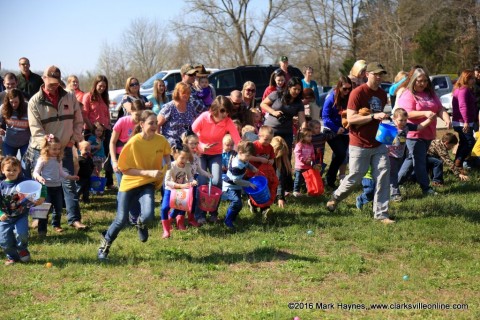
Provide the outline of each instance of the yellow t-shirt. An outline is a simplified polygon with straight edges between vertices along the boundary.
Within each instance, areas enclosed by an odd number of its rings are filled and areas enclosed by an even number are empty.
[[[475,144],[472,150],[471,155],[471,156],[476,157],[480,157],[480,139],[478,131],[475,135],[476,139],[477,139]]]
[[[119,190],[123,192],[136,188],[149,183],[154,183],[156,189],[160,188],[163,182],[166,170],[166,166],[163,166],[163,157],[166,155],[170,155],[170,145],[164,136],[157,134],[150,140],[144,140],[140,134],[136,134],[131,138],[129,140],[122,150],[118,160],[118,167],[123,172],[129,169],[154,170],[163,170],[163,176],[157,179],[143,176],[135,176],[124,174],[122,178]]]

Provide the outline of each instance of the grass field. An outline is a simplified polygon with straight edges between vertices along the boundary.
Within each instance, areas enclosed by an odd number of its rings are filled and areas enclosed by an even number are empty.
[[[221,224],[189,229],[183,232],[174,230],[171,239],[161,240],[162,228],[158,222],[159,208],[147,243],[140,243],[135,228],[124,229],[113,244],[108,262],[99,262],[96,257],[100,231],[107,228],[115,216],[115,193],[95,197],[92,204],[82,206],[83,220],[92,227],[84,233],[69,229],[57,236],[50,230],[46,240],[40,241],[33,230],[30,245],[32,262],[0,267],[2,306],[0,310],[0,319],[292,319],[296,316],[303,319],[480,319],[480,253],[479,174],[474,173],[470,182],[461,183],[446,174],[447,186],[437,190],[439,196],[423,198],[417,185],[407,185],[403,202],[391,204],[391,211],[397,223],[393,225],[384,225],[373,220],[370,205],[360,211],[355,208],[354,193],[341,203],[335,213],[329,213],[324,206],[328,196],[289,198],[286,209],[273,208],[275,212],[267,223],[244,208],[239,217],[237,233],[230,233]],[[440,304],[459,307],[463,310],[432,309]],[[391,310],[376,310],[372,304],[384,304]],[[54,264],[50,269],[44,265],[48,262]],[[224,204],[219,213],[225,214]]]

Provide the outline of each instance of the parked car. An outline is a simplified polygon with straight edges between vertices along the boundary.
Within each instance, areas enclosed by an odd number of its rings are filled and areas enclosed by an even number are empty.
[[[452,93],[447,93],[449,94],[442,95],[440,98],[441,103],[449,115],[452,115],[452,97],[453,99]]]
[[[243,84],[247,81],[253,81],[256,86],[256,101],[260,101],[265,90],[268,87],[271,73],[280,67],[277,65],[249,65],[228,69],[223,69],[209,75],[209,80],[215,89],[217,95],[229,96],[232,90],[242,90]],[[298,68],[290,66],[288,67],[290,75],[303,79],[303,74]]]
[[[153,93],[153,85],[155,80],[160,79],[164,80],[166,82],[167,90],[166,94],[170,98],[176,84],[181,81],[180,69],[175,69],[171,70],[164,70],[157,73],[151,77],[141,84],[140,89],[140,94],[147,96]],[[118,115],[118,111],[117,109],[125,93],[125,89],[121,89],[117,90],[113,90],[109,91],[110,104],[109,109],[112,122],[116,121]],[[210,68],[206,68],[207,71],[214,72],[218,71],[220,69]]]
[[[451,78],[447,75],[432,75],[434,76],[430,76],[430,79],[434,88],[435,92],[439,98],[446,94],[451,93],[453,90],[453,84]]]

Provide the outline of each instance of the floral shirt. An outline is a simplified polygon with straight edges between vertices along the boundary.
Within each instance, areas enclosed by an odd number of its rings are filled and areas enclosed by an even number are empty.
[[[434,157],[442,160],[444,164],[444,166],[448,168],[457,176],[460,174],[464,174],[463,170],[461,168],[457,168],[454,164],[454,163],[451,159],[448,151],[446,147],[443,142],[439,139],[434,139],[431,143],[429,148],[427,152],[428,156]]]
[[[177,142],[180,138],[183,133],[190,127],[196,118],[198,114],[195,110],[194,105],[189,101],[187,104],[187,108],[185,112],[179,112],[175,105],[174,101],[171,101],[163,106],[159,114],[165,118],[166,122],[162,125],[161,129],[161,133],[168,141],[171,146],[175,146]]]

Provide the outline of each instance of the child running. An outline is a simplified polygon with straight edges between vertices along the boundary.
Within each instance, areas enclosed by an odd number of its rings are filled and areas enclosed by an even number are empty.
[[[189,161],[191,155],[187,146],[183,145],[180,149],[173,149],[173,156],[175,160],[171,163],[171,167],[167,172],[165,178],[165,190],[162,201],[161,210],[161,217],[163,229],[163,234],[162,238],[169,238],[170,236],[171,222],[168,216],[170,209],[170,198],[172,190],[177,189],[187,189],[198,184],[196,180],[193,179],[192,170]],[[185,211],[176,211],[176,216],[177,228],[180,230],[187,230],[184,224],[185,216]]]
[[[199,142],[198,137],[195,133],[188,131],[187,132],[183,140],[184,144],[188,147],[191,155],[189,161],[192,173],[195,180],[197,179],[198,175],[204,176],[210,179],[213,178],[213,175],[201,168],[200,158],[198,154],[198,146]],[[193,209],[191,212],[187,212],[188,220],[189,224],[195,227],[199,227],[200,225],[195,219]],[[193,198],[192,208],[196,207],[196,197]],[[197,189],[198,186],[193,186],[193,194],[196,195]],[[174,210],[170,216],[171,218],[175,218],[176,210]],[[233,147],[233,140],[232,142],[232,149]]]
[[[247,169],[251,170],[255,173],[259,170],[249,163],[250,157],[255,154],[255,148],[252,142],[242,140],[237,147],[237,154],[232,155],[229,161],[227,173],[223,181],[222,187],[223,195],[222,199],[230,201],[224,222],[227,227],[232,230],[236,230],[233,223],[241,210],[243,206],[241,197],[242,193],[242,187],[249,187],[255,189],[255,185],[243,179]]]
[[[274,166],[279,183],[277,189],[277,203],[280,208],[285,208],[286,198],[287,192],[292,190],[293,183],[292,178],[292,169],[290,161],[289,152],[289,148],[287,144],[283,138],[279,136],[276,136],[272,138],[271,144],[274,150],[275,159],[274,160]]]
[[[33,174],[33,178],[47,187],[47,193],[46,202],[51,203],[52,205],[52,219],[51,223],[55,232],[59,233],[63,232],[63,228],[61,228],[61,215],[63,208],[63,193],[62,182],[64,179],[73,180],[79,180],[79,176],[73,176],[64,171],[62,164],[63,150],[59,139],[50,133],[49,135],[45,136],[41,149],[39,158],[36,164]],[[46,236],[48,219],[38,219],[38,232],[40,237]]]
[[[1,171],[6,179],[0,182],[0,235],[0,246],[5,252],[7,259],[4,265],[13,265],[16,261],[26,262],[30,261],[31,257],[28,248],[28,214],[30,206],[25,204],[20,198],[16,190],[16,186],[24,180],[21,176],[21,164],[19,160],[12,156],[7,156],[1,162]],[[41,197],[34,203],[39,206],[45,200],[45,189],[42,188]]]
[[[269,126],[262,126],[259,130],[259,139],[253,142],[255,149],[255,156],[251,156],[250,161],[259,171],[263,175],[268,179],[268,187],[270,191],[270,199],[268,202],[261,204],[256,203],[254,199],[250,197],[247,202],[251,213],[256,213],[260,209],[263,219],[266,220],[270,211],[270,205],[275,202],[279,182],[273,165],[275,157],[274,150],[271,144],[273,136],[273,129]]]

